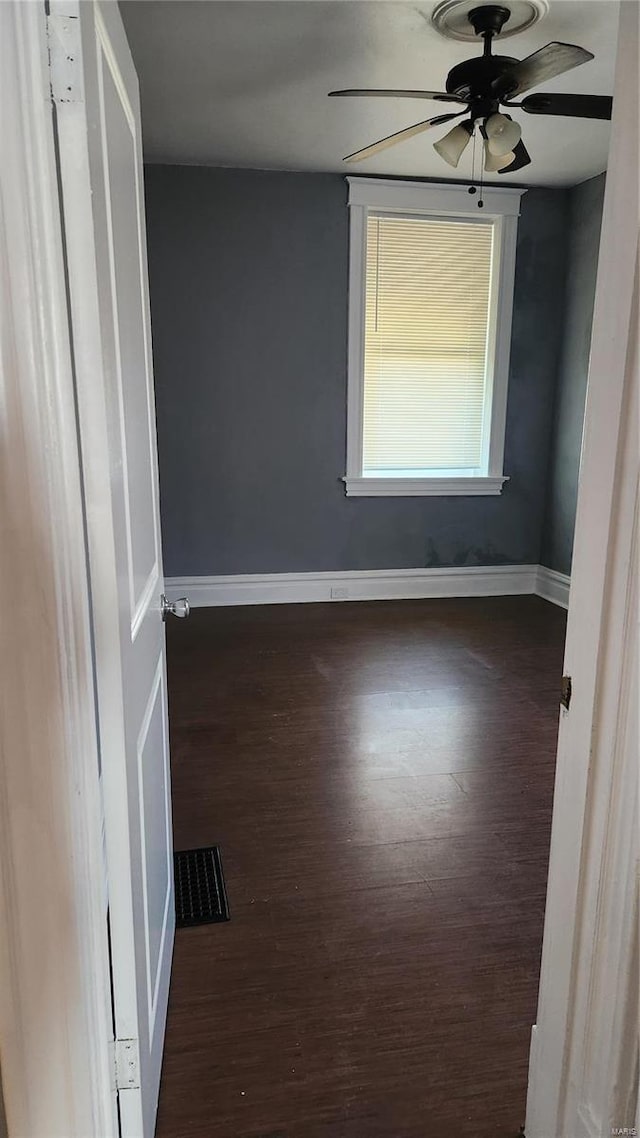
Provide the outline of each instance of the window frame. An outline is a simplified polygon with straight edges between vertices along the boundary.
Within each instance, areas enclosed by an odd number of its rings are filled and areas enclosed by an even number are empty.
[[[469,186],[461,184],[427,183],[350,177],[346,179],[349,187],[349,234],[348,368],[346,473],[343,479],[347,497],[374,496],[499,495],[508,478],[503,471],[518,218],[521,198],[526,189],[488,186],[483,190],[484,210],[470,208]],[[487,392],[489,430],[485,433],[483,473],[474,475],[459,475],[444,471],[442,476],[365,476],[363,472],[363,453],[366,251],[367,220],[369,216],[383,213],[436,219],[449,217],[466,221],[493,221],[497,248],[494,254],[498,269],[496,279],[492,283],[489,333],[494,336],[488,352],[494,356]]]

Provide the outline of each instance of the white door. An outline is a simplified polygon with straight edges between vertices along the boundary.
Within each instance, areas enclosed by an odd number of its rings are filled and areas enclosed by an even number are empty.
[[[640,209],[637,104],[640,50],[639,6],[626,0],[621,5],[611,137],[602,223],[581,461],[564,668],[573,681],[570,707],[561,711],[538,1013],[532,1036],[526,1126],[527,1138],[558,1138],[633,1133],[638,1107],[638,698],[639,435],[638,242]]]
[[[119,1108],[123,1138],[152,1138],[155,1124],[175,924],[164,628],[161,609],[163,586],[147,270],[138,83],[116,3],[51,1],[49,23],[52,88],[57,123],[67,265],[85,496],[95,652],[95,674],[100,743]]]

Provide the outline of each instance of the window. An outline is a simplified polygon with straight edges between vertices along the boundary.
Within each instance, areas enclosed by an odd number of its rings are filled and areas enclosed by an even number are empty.
[[[479,210],[466,187],[350,178],[349,182],[350,230],[349,375],[346,491],[348,496],[456,494],[500,494],[504,482],[503,461],[517,219],[522,191],[499,187],[484,189],[485,209]]]

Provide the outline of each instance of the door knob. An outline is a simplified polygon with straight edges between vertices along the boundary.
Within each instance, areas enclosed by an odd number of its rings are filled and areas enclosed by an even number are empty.
[[[170,614],[180,618],[185,618],[189,616],[190,610],[189,599],[185,597],[179,598],[172,602],[168,600],[166,596],[162,594],[160,599],[161,603],[161,610],[162,620],[166,621],[168,615]]]

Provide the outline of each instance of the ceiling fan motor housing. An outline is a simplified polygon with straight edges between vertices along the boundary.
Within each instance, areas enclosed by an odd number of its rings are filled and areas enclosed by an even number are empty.
[[[501,5],[484,4],[472,9],[468,14],[468,19],[472,26],[476,35],[483,37],[485,44],[483,56],[470,59],[454,67],[449,73],[446,83],[447,92],[458,95],[474,104],[471,109],[473,118],[477,118],[481,114],[490,114],[497,110],[499,97],[507,93],[511,84],[506,81],[498,86],[495,82],[512,69],[519,61],[511,57],[491,55],[491,48],[493,37],[499,35],[511,14],[509,8]]]
[[[446,82],[446,92],[458,95],[469,102],[490,101],[491,105],[496,104],[499,97],[497,90],[492,85],[494,81],[509,73],[518,60],[510,57],[492,55],[472,58],[457,65],[449,72]],[[501,86],[500,95],[504,95],[513,84],[505,80],[504,87]]]

